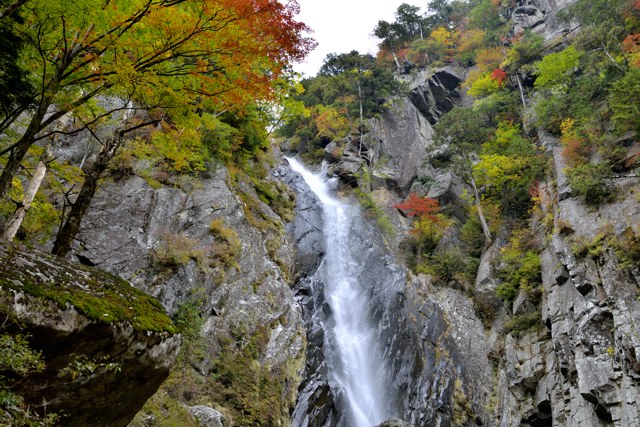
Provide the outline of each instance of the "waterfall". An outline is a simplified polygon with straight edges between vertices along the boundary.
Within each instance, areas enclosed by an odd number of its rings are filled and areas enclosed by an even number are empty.
[[[317,273],[319,280],[324,284],[325,304],[322,311],[329,314],[319,321],[325,333],[323,352],[328,368],[328,376],[333,394],[341,400],[341,425],[360,427],[372,427],[389,418],[388,398],[385,388],[385,368],[376,346],[376,331],[371,321],[366,284],[358,280],[362,267],[353,255],[353,248],[350,244],[353,238],[352,231],[357,223],[361,223],[363,219],[357,206],[346,203],[333,196],[325,180],[309,171],[297,160],[288,158],[291,168],[300,174],[320,200],[323,206],[326,255]]]

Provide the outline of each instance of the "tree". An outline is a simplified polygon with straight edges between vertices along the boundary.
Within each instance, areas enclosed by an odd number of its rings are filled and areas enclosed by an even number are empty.
[[[469,13],[470,26],[485,31],[485,44],[488,46],[495,46],[499,45],[503,36],[506,35],[507,28],[504,24],[504,20],[500,14],[498,9],[492,0],[480,0]]]
[[[579,65],[582,54],[572,45],[560,52],[554,53],[547,55],[540,61],[536,63],[538,71],[538,75],[535,81],[535,86],[541,88],[555,89],[558,90],[568,87],[574,80],[574,75]]]
[[[28,80],[28,72],[19,66],[19,60],[20,50],[24,42],[15,29],[21,22],[21,18],[14,10],[21,5],[16,2],[8,5],[2,13],[2,19],[0,19],[0,76],[3,76],[0,80],[0,133],[8,128],[17,118],[21,113],[32,105],[34,101],[34,89]]]
[[[80,192],[68,211],[54,244],[54,253],[63,256],[67,253],[108,163],[125,141],[125,134],[150,124],[171,121],[179,116],[197,115],[206,110],[215,111],[238,110],[260,98],[267,99],[273,96],[272,85],[283,74],[291,60],[301,59],[312,46],[312,42],[301,35],[307,26],[294,20],[298,8],[294,0],[284,4],[274,0],[239,2],[224,0],[204,3],[193,0],[151,0],[121,1],[101,9],[82,2],[51,4],[35,0],[25,11],[24,37],[28,39],[24,54],[39,75],[41,89],[36,110],[22,136],[4,152],[10,151],[9,159],[0,176],[0,194],[6,192],[17,169],[29,148],[37,140],[60,132],[40,133],[65,114],[72,113],[84,124],[70,133],[85,129],[95,134],[92,129],[109,120],[116,112],[132,110],[129,100],[139,110],[149,110],[150,118],[128,122],[111,137],[104,140],[96,137],[103,145],[97,160],[87,172]],[[97,95],[118,97],[125,100],[126,106],[98,108],[92,102]],[[45,119],[45,115],[52,107],[55,111]]]
[[[397,57],[396,53],[402,43],[406,41],[407,37],[404,27],[396,23],[390,23],[381,19],[377,24],[373,31],[374,36],[382,40],[381,46],[387,49],[393,56],[397,69],[402,68]]]
[[[579,0],[568,9],[565,18],[580,22],[581,29],[578,43],[584,51],[588,51],[592,54],[600,53],[604,55],[602,59],[610,66],[622,72],[626,71],[629,65],[628,60],[621,48],[621,43],[635,25],[636,29],[639,20],[632,18],[630,11],[633,9],[631,0],[614,0],[610,1],[598,0]],[[605,68],[601,64],[598,68]]]
[[[622,131],[633,130],[640,132],[640,68],[631,68],[624,77],[615,82],[612,87],[609,102],[610,107],[614,114],[612,118],[618,129]]]
[[[436,199],[420,196],[415,193],[410,193],[405,202],[394,205],[402,214],[414,219],[411,231],[411,239],[405,242],[415,257],[415,264],[419,264],[428,253],[432,251],[444,234],[444,230],[452,223],[445,216],[439,213],[440,209],[439,203]]]
[[[194,0],[124,0],[99,8],[89,1],[64,0],[57,2],[34,0],[20,10],[25,23],[20,30],[26,42],[24,50],[25,62],[38,77],[40,92],[36,97],[36,108],[24,133],[11,147],[9,159],[0,176],[0,196],[4,195],[29,148],[39,137],[39,133],[64,114],[78,109],[100,94],[125,95],[139,102],[171,109],[186,103],[197,96],[219,109],[245,104],[250,98],[270,96],[270,83],[279,77],[290,60],[301,59],[312,46],[312,42],[301,35],[307,27],[293,19],[298,5],[292,0],[285,4],[272,0],[234,2],[229,0],[202,2]],[[56,112],[46,116],[53,105]]]
[[[440,26],[450,28],[451,20],[454,8],[448,0],[431,0],[428,4],[427,8],[431,14],[428,19],[429,19],[431,27],[434,28]]]
[[[419,7],[410,5],[406,3],[402,3],[398,8],[395,14],[396,23],[404,27],[406,33],[408,38],[412,39],[417,37],[424,38],[424,28],[425,22],[419,13],[420,9]]]
[[[491,125],[487,117],[482,114],[471,109],[457,107],[441,117],[436,125],[434,142],[436,146],[440,148],[450,160],[450,164],[456,174],[472,187],[477,211],[485,238],[485,244],[489,245],[493,239],[482,209],[480,194],[474,176],[473,166],[475,153],[480,150],[481,145],[487,140],[491,129]]]
[[[420,217],[418,218],[426,217],[435,222],[438,219],[434,216],[440,209],[438,201],[432,198],[419,196],[415,193],[411,193],[405,202],[393,205],[393,207],[399,210],[409,217]]]
[[[373,57],[368,54],[361,54],[355,51],[344,54],[328,54],[318,74],[319,78],[331,78],[325,82],[334,88],[339,88],[340,95],[344,99],[352,98],[356,100],[355,107],[349,110],[356,110],[360,120],[359,125],[363,125],[366,116],[382,111],[382,104],[387,97],[399,93],[401,86],[389,71],[378,65]],[[347,108],[352,107],[353,103],[347,103]],[[337,98],[327,104],[335,102]]]

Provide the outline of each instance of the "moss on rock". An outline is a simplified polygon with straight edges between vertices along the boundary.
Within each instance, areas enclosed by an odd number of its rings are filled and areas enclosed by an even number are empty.
[[[46,301],[51,301],[61,308],[71,306],[91,320],[109,323],[130,323],[135,330],[176,333],[175,327],[161,305],[156,299],[132,286],[127,282],[117,277],[97,269],[73,264],[51,256],[15,245],[0,245],[0,294],[5,300],[8,290],[21,292]]]

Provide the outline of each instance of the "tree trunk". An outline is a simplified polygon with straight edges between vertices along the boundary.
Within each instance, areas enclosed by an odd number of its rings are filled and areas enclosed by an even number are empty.
[[[107,142],[100,152],[95,162],[91,168],[86,174],[84,182],[76,199],[71,206],[70,211],[59,230],[53,245],[52,254],[65,258],[71,248],[72,243],[80,229],[81,222],[97,190],[98,182],[102,176],[115,152],[120,144],[122,137],[119,135]]]
[[[522,102],[525,109],[527,107],[523,89],[519,76],[518,72],[516,71],[515,75],[516,77]]]
[[[475,180],[473,177],[472,173],[470,173],[470,181],[473,191],[479,218],[481,223],[482,229],[485,236],[485,247],[488,247],[492,241],[492,236],[487,223],[481,206],[481,202],[477,188]]]
[[[36,136],[41,129],[41,125],[44,118],[50,105],[50,98],[45,96],[40,103],[35,115],[33,116],[27,129],[11,151],[9,158],[0,176],[0,198],[4,198],[11,186],[12,180],[16,173],[29,149],[34,142]]]
[[[360,139],[359,144],[359,150],[358,155],[361,156],[362,148],[362,138],[363,116],[363,104],[362,95],[361,84],[359,76],[358,75],[357,81],[358,89],[359,111],[359,138]]]
[[[42,129],[74,108],[85,103],[96,95],[100,89],[99,87],[71,103],[71,107],[57,112],[53,114],[46,120],[45,119],[47,112],[60,88],[63,77],[65,72],[73,60],[80,51],[81,47],[93,28],[93,24],[91,24],[81,39],[77,33],[68,49],[57,55],[62,55],[61,62],[57,67],[50,81],[46,84],[42,82],[43,88],[40,101],[35,114],[32,118],[26,131],[19,140],[13,147],[7,163],[0,176],[0,199],[4,197],[11,186],[12,180],[29,149],[34,143],[37,135]],[[20,0],[15,3],[20,3]]]
[[[398,71],[401,69],[401,66],[398,59],[396,54],[394,50],[392,48],[391,51],[393,57]]]
[[[50,154],[50,148],[47,147],[38,164],[22,201],[7,224],[2,236],[3,240],[11,241],[13,240],[23,221],[38,191],[47,171],[47,166],[46,162]]]

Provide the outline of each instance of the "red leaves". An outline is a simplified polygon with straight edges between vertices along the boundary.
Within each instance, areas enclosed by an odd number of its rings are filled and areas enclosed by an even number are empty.
[[[411,217],[427,218],[433,222],[437,222],[438,219],[435,214],[441,209],[437,200],[432,198],[419,196],[415,193],[411,193],[405,202],[394,205],[393,207],[402,211],[406,216]]]
[[[630,53],[637,53],[640,49],[640,33],[635,34],[630,34],[623,40],[622,45],[624,51]],[[640,0],[637,1],[640,2]]]
[[[507,76],[507,73],[503,70],[498,68],[494,69],[494,70],[491,75],[491,79],[492,79],[498,82],[499,87],[502,87],[503,83]]]

